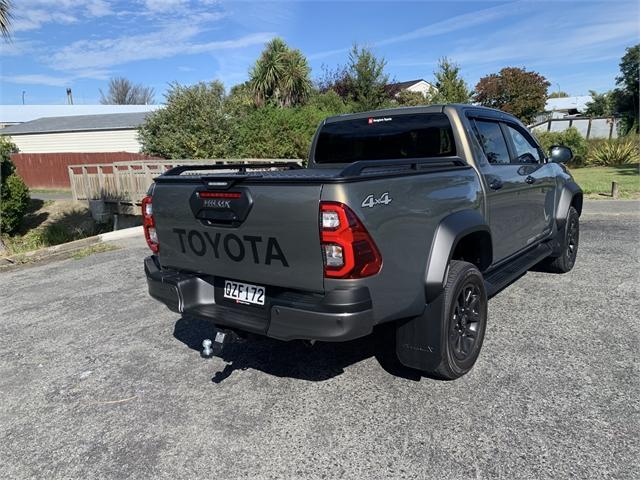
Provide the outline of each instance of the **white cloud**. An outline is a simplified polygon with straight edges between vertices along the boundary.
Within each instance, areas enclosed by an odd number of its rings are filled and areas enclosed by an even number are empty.
[[[21,0],[19,9],[15,9],[14,20],[12,28],[14,32],[37,30],[46,24],[69,24],[78,22],[83,18],[101,17],[107,15],[113,14],[110,0]]]
[[[79,79],[105,80],[118,71],[118,66],[140,61],[157,60],[186,55],[209,54],[216,56],[218,52],[241,49],[266,43],[275,35],[268,32],[259,32],[211,41],[207,33],[218,27],[217,22],[230,14],[201,0],[188,5],[182,1],[162,0],[138,0],[136,12],[112,11],[113,3],[105,0],[25,0],[27,6],[19,30],[36,29],[49,22],[77,22],[87,16],[96,17],[113,14],[140,28],[114,28],[106,38],[104,30],[66,45],[39,44],[36,50],[30,43],[15,39],[14,43],[2,46],[2,56],[17,56],[28,52],[32,54],[37,51],[38,55],[35,60],[59,74],[12,72],[21,74],[3,76],[3,82],[57,86],[68,85]]]
[[[3,75],[0,81],[17,84],[24,84],[39,85],[60,87],[64,86],[68,86],[72,83],[72,79],[69,77],[60,77],[42,74],[26,74],[22,75],[9,76]]]
[[[86,70],[79,71],[71,75],[62,76],[43,74],[30,74],[8,75],[4,75],[0,77],[0,81],[22,85],[27,84],[35,85],[54,86],[56,87],[72,85],[76,80],[81,79],[107,80],[110,76],[110,72],[103,70]]]
[[[375,42],[375,46],[380,47],[413,40],[442,35],[473,27],[510,16],[521,14],[525,4],[519,1],[507,3],[457,16],[425,26],[407,33],[388,38]]]
[[[110,3],[105,0],[91,0],[86,2],[85,8],[89,16],[96,17],[100,17],[110,15],[114,13],[111,7]]]
[[[12,30],[15,32],[36,30],[42,27],[46,23],[70,24],[78,21],[77,17],[63,12],[49,12],[45,10],[33,9],[16,14],[12,26]]]
[[[186,0],[143,0],[146,7],[150,12],[159,13],[163,12],[174,11],[183,7],[188,3]]]
[[[399,43],[441,35],[463,30],[506,17],[520,14],[526,5],[523,1],[518,1],[499,5],[469,13],[459,15],[440,21],[432,23],[403,34],[385,38],[373,42],[372,47],[382,47]],[[308,58],[314,60],[348,52],[351,47],[344,47],[337,49],[329,50],[309,55]]]
[[[630,39],[638,37],[638,23],[622,10],[616,11],[610,9],[608,15],[588,15],[573,19],[574,23],[563,28],[545,30],[544,34],[540,34],[538,25],[546,21],[542,15],[496,30],[490,35],[474,43],[472,47],[459,44],[449,55],[462,65],[485,65],[499,63],[517,63],[521,65],[532,66],[559,64],[576,64],[601,61],[617,57],[614,47],[632,43]],[[512,38],[512,42],[499,42],[500,38]]]
[[[103,69],[136,61],[163,59],[179,55],[210,53],[223,50],[236,49],[258,44],[263,44],[272,38],[273,34],[269,33],[256,33],[233,39],[208,42],[197,42],[193,40],[203,30],[198,24],[192,21],[175,23],[153,32],[142,34],[130,35],[98,40],[83,40],[77,41],[59,50],[52,55],[44,59],[53,69],[67,71],[75,71],[81,69]]]
[[[16,56],[20,56],[24,55],[33,51],[35,47],[38,43],[33,41],[19,40],[15,40],[15,39],[8,42],[3,42],[0,45],[0,56],[5,57]]]

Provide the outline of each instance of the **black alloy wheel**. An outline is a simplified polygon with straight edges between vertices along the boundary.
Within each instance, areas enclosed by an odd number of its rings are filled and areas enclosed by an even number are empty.
[[[457,296],[455,303],[451,312],[452,317],[450,321],[449,342],[451,351],[457,360],[464,362],[475,350],[476,343],[478,339],[479,328],[482,321],[481,300],[482,295],[479,287],[476,281],[470,280],[462,286]]]

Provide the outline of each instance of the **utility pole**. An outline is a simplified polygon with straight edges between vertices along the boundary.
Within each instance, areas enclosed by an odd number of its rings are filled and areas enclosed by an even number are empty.
[[[66,90],[68,103],[69,105],[73,105],[73,99],[72,92],[71,88],[67,88]]]
[[[24,89],[22,92],[22,104],[25,105],[25,96],[26,92]]]

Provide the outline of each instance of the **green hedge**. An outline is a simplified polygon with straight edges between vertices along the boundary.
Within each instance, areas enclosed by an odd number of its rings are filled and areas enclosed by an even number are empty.
[[[150,115],[138,132],[145,153],[168,158],[287,158],[306,159],[313,134],[321,121],[328,116],[347,112],[353,108],[332,91],[313,95],[304,107],[284,108],[269,104],[257,109],[250,100],[247,90],[241,86],[233,89],[231,95],[225,96],[223,85],[217,82],[203,83],[190,86],[173,85],[167,96],[166,106]]]
[[[571,127],[561,132],[535,132],[536,135],[542,146],[545,153],[548,153],[551,147],[555,145],[560,145],[568,147],[572,150],[574,157],[573,164],[578,165],[584,165],[589,149],[589,144],[586,139],[582,136],[576,128]]]
[[[29,191],[22,179],[15,171],[15,167],[10,158],[11,153],[17,152],[17,147],[10,140],[5,137],[0,137],[0,233],[5,234],[13,234],[18,229],[27,210],[30,200]]]
[[[638,138],[632,135],[616,139],[596,139],[586,140],[575,127],[571,127],[561,132],[545,132],[536,134],[544,150],[548,152],[552,145],[563,145],[572,149],[574,155],[573,166],[614,166],[640,162],[640,147],[638,143]]]

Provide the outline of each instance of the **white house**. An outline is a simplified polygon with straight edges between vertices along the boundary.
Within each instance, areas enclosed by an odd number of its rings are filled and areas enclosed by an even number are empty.
[[[81,115],[96,115],[120,113],[133,113],[150,112],[162,107],[162,105],[130,105],[74,104],[62,104],[60,105],[0,105],[0,129],[8,126],[27,122],[41,118],[48,117],[57,117]]]
[[[99,152],[129,152],[136,153],[140,151],[141,146],[139,142],[137,129],[144,121],[149,112],[139,112],[135,113],[117,113],[94,115],[79,115],[42,118],[21,123],[0,129],[0,135],[10,136],[21,153],[61,153],[80,152],[84,153]]]
[[[402,91],[406,91],[417,92],[421,93],[426,97],[432,90],[436,90],[435,86],[423,79],[414,80],[389,84],[385,87],[389,90],[398,92]]]
[[[563,118],[568,116],[584,114],[586,112],[587,106],[592,100],[592,96],[573,96],[571,97],[567,97],[551,98],[547,100],[545,107],[545,112],[551,112],[551,118]]]

